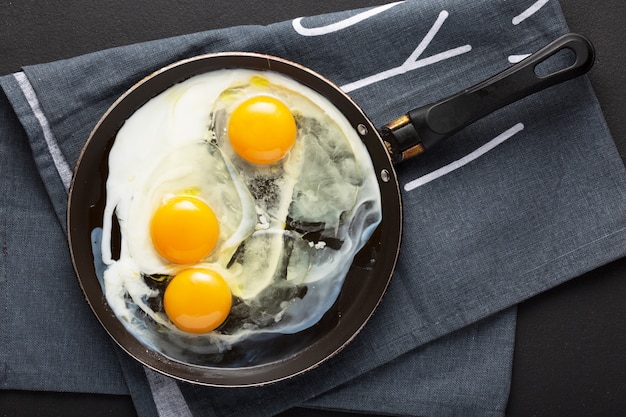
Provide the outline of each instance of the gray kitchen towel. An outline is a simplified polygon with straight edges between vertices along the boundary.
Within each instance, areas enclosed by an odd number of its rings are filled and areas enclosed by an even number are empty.
[[[305,64],[345,88],[376,124],[382,125],[414,107],[446,96],[499,72],[568,30],[556,1],[492,1],[431,0],[398,2],[383,7],[310,17],[268,26],[248,26],[211,31],[103,51],[72,59],[24,68],[22,72],[0,78],[6,98],[2,97],[2,204],[0,285],[6,288],[1,300],[7,319],[0,321],[0,333],[8,342],[0,344],[2,388],[85,390],[99,392],[131,392],[140,415],[270,416],[295,405],[409,415],[502,415],[507,397],[516,303],[626,254],[626,175],[587,79],[581,78],[520,101],[474,124],[425,155],[398,168],[406,219],[398,269],[380,308],[351,345],[323,366],[290,381],[261,388],[227,389],[200,387],[174,381],[145,369],[111,346],[82,301],[69,264],[64,238],[67,189],[80,149],[101,113],[126,89],[151,72],[178,59],[208,52],[233,50],[269,53]],[[44,334],[50,346],[36,346],[37,334]],[[415,401],[399,401],[414,394]],[[121,366],[113,359],[118,352]]]
[[[508,311],[494,315],[480,322],[438,339],[434,342],[413,350],[335,389],[330,390],[306,402],[303,406],[320,409],[347,410],[385,415],[457,416],[501,416],[506,406],[510,384],[510,360],[513,349],[513,332],[515,328],[515,307]]]

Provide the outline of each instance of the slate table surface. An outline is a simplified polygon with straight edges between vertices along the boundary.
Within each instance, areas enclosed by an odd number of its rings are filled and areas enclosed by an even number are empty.
[[[508,417],[529,416],[626,416],[626,257],[568,282],[519,305],[511,392],[506,413]],[[71,1],[53,2],[23,0],[1,2],[0,7],[0,76],[18,71],[21,66],[49,62],[115,46],[223,27],[246,24],[265,24],[302,16],[383,4],[383,0],[345,0],[341,2],[296,0],[289,1],[271,0],[261,2],[243,1],[193,0],[183,3],[158,0],[91,2]],[[626,63],[626,2],[619,0],[592,2],[581,0],[560,0],[561,6],[571,30],[589,36],[597,48],[597,61],[589,76],[622,159],[626,162]],[[46,392],[0,391],[0,416],[136,416],[130,397],[104,395]],[[314,411],[295,409],[284,413],[282,417],[301,416],[349,417],[350,413]],[[210,8],[214,17],[208,21],[198,8]]]

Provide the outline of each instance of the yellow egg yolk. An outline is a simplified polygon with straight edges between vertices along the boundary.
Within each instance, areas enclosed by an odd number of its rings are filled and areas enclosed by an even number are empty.
[[[274,163],[284,158],[295,142],[297,130],[295,120],[290,110],[282,101],[270,96],[255,96],[238,105],[232,113],[228,123],[228,134],[232,147],[239,156],[249,162],[265,165]]]
[[[232,303],[232,297],[230,289],[223,277],[214,271],[201,268],[194,268],[184,270],[175,276],[166,288],[164,295],[164,306],[166,314],[175,325],[182,330],[193,333],[203,333],[211,331],[220,326],[226,319],[230,311]]]
[[[197,197],[183,195],[171,198],[158,207],[152,218],[150,229],[153,244],[160,255],[172,262],[180,264],[188,264],[198,262],[210,254],[216,245],[219,234],[219,225],[213,210],[203,201]]]

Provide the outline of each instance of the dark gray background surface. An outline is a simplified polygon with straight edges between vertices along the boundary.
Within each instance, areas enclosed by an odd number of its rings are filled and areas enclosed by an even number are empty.
[[[507,416],[626,416],[626,359],[626,259],[622,259],[522,303],[519,310],[512,388]],[[56,2],[22,0],[0,4],[0,75],[18,71],[21,66],[51,61],[111,47],[210,29],[245,24],[264,24],[301,16],[387,3],[382,0],[351,0],[343,2],[294,0],[290,1],[268,0],[263,2],[241,1],[195,0],[184,2],[169,2],[158,0],[92,2],[67,0]],[[560,0],[561,5],[571,29],[591,38],[597,49],[597,62],[589,75],[623,160],[626,161],[626,125],[623,121],[626,114],[626,53],[623,45],[626,38],[626,2],[619,0],[592,2],[581,0]],[[0,416],[84,416],[134,416],[134,411],[129,397],[78,394],[0,391]],[[346,413],[299,410],[288,411],[284,416],[317,416],[348,417]]]

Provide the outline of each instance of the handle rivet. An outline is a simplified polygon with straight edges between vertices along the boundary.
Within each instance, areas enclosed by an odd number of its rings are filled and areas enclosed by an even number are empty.
[[[361,124],[360,123],[357,127],[357,130],[359,134],[363,136],[367,135],[368,131],[367,127],[365,125]]]
[[[390,173],[387,169],[383,169],[380,174],[381,180],[386,183],[390,181],[391,177]]]

